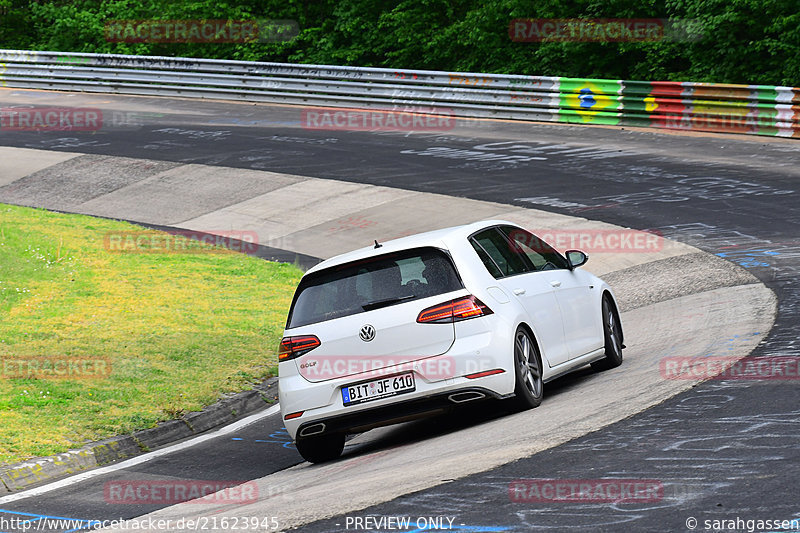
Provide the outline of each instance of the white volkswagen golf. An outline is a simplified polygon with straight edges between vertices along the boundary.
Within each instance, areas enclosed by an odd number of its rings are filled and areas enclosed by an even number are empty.
[[[345,435],[440,412],[452,406],[482,399],[508,399],[524,409],[541,404],[544,383],[590,363],[598,371],[622,364],[623,335],[616,300],[610,287],[601,279],[578,268],[588,260],[583,252],[571,250],[562,255],[524,228],[504,221],[486,221],[397,239],[328,259],[305,273],[294,295],[279,353],[279,398],[284,424],[306,461],[321,462],[339,457],[344,447]]]

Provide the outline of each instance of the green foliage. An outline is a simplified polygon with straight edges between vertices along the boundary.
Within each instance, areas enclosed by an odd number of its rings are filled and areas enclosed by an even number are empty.
[[[403,69],[427,69],[620,79],[683,80],[800,86],[800,11],[795,0],[541,0],[534,3],[527,0],[243,0],[234,1],[199,0],[0,0],[0,47],[7,48],[158,55],[383,67]],[[103,31],[107,21],[142,19],[176,20],[199,19],[261,20],[266,19],[288,19],[297,21],[301,32],[295,38],[284,42],[212,43],[108,43]],[[700,39],[647,42],[513,42],[508,35],[509,22],[516,18],[658,18],[696,21],[702,30]]]

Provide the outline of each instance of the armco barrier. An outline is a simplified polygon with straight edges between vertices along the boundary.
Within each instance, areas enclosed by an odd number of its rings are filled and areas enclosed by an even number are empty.
[[[756,85],[738,85],[684,82],[655,82],[371,68],[142,56],[6,50],[0,50],[0,87],[210,98],[338,107],[429,110],[435,114],[443,109],[455,116],[498,118],[588,124],[597,124],[800,137],[800,88]]]

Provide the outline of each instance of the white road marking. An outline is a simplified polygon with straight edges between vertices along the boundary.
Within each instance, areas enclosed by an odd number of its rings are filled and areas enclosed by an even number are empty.
[[[279,412],[279,404],[275,404],[264,411],[249,416],[211,433],[202,435],[189,440],[153,452],[149,452],[118,463],[95,469],[54,482],[18,493],[8,495],[0,498],[0,505],[43,494],[70,485],[119,470],[131,467],[196,445],[211,439],[234,432],[246,426]]]

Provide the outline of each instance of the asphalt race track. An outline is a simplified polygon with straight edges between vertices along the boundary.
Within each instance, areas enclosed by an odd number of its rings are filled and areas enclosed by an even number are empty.
[[[236,481],[240,482],[270,474],[275,471],[297,464],[301,459],[294,448],[278,416],[272,416],[234,432],[142,464],[133,465],[124,469],[124,478],[131,481],[178,481],[188,479],[223,482]],[[8,519],[28,512],[36,516],[67,517],[73,520],[93,520],[133,518],[153,511],[165,505],[140,503],[120,505],[111,490],[111,483],[121,478],[118,470],[94,478],[86,482],[71,484],[59,490],[48,492],[16,502],[0,504],[0,517]],[[251,458],[268,453],[270,461],[254,462]],[[45,530],[68,530],[73,528],[64,527]],[[81,528],[75,523],[76,530]]]
[[[657,230],[667,237],[715,254],[747,270],[774,291],[779,301],[775,326],[751,355],[793,357],[800,355],[800,204],[797,190],[800,177],[800,145],[796,141],[739,136],[685,135],[603,128],[466,120],[449,132],[426,133],[319,131],[302,128],[299,108],[99,95],[92,96],[4,90],[0,94],[3,107],[34,105],[93,105],[128,117],[130,123],[109,124],[97,133],[0,132],[1,146],[153,160],[169,165],[192,163],[224,168],[252,169],[450,195],[584,217],[632,228]],[[302,531],[391,530],[388,522],[365,521],[365,517],[409,517],[418,528],[431,525],[414,521],[422,516],[437,519],[451,531],[497,531],[564,530],[578,527],[585,531],[703,531],[705,520],[782,520],[800,517],[796,496],[800,467],[800,395],[796,379],[708,381],[629,418],[557,446],[488,471],[454,479],[354,513],[304,525]],[[298,464],[302,459],[282,437],[280,419],[273,415],[243,429],[126,470],[133,479],[191,478],[209,480],[253,480]],[[607,478],[661,481],[666,489],[656,501],[634,503],[513,501],[508,488],[516,479],[590,480]],[[102,489],[113,473],[92,480],[0,505],[0,518],[29,514],[87,519],[133,517],[155,510],[154,506],[108,506]],[[447,435],[492,421],[499,414],[485,407],[444,420],[422,421],[386,429],[357,450],[364,459],[412,443],[423,446],[431,435]],[[583,378],[578,374],[548,387],[546,396],[565,394]],[[14,190],[6,190],[0,173],[0,201],[14,203]],[[253,461],[253,456],[269,453],[268,461]],[[724,344],[715,355],[726,355]]]

